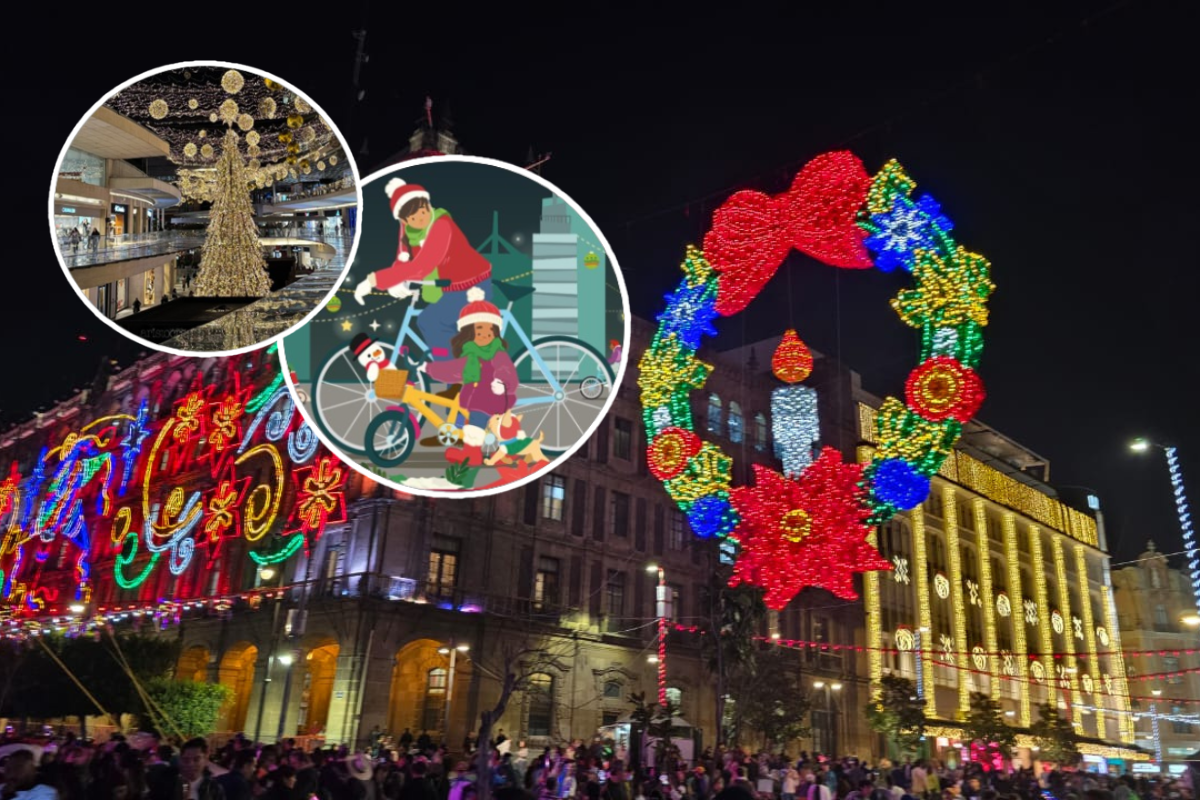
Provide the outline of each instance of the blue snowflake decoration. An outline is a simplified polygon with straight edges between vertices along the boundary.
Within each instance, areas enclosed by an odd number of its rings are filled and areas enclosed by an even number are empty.
[[[874,252],[876,266],[883,271],[890,272],[898,268],[911,271],[915,253],[919,249],[937,249],[941,238],[953,228],[953,222],[941,212],[940,205],[929,195],[922,195],[915,203],[907,197],[897,196],[890,211],[871,215],[867,229],[872,233],[865,241],[866,246]]]
[[[124,496],[126,489],[143,446],[143,442],[150,435],[149,422],[148,401],[143,401],[139,409],[136,419],[130,422],[126,435],[121,442],[122,459],[124,466],[121,482],[119,486],[119,495]]]
[[[655,318],[661,323],[659,337],[665,337],[673,333],[684,347],[693,350],[699,349],[702,336],[714,336],[718,333],[712,321],[718,316],[715,306],[716,292],[715,281],[705,283],[695,287],[690,287],[685,279],[674,293],[665,296],[668,303],[666,309]]]
[[[687,512],[689,523],[694,533],[701,538],[709,538],[715,536],[727,536],[738,524],[738,517],[727,498],[719,494],[704,496],[692,503]]]
[[[894,458],[881,461],[875,468],[871,477],[873,494],[878,501],[888,504],[900,510],[910,510],[925,500],[929,495],[931,483],[929,478],[916,471],[913,466],[903,459]]]

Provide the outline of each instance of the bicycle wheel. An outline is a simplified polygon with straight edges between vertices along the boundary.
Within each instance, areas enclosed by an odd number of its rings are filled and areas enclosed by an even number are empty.
[[[411,453],[417,439],[417,434],[408,410],[392,408],[383,412],[371,420],[366,429],[364,444],[368,456],[375,465],[386,468],[396,467],[405,461]]]
[[[585,342],[566,336],[551,336],[534,341],[532,351],[536,351],[549,374],[532,358],[531,350],[522,351],[513,361],[520,375],[521,365],[527,363],[533,379],[518,386],[518,413],[525,415],[521,426],[530,435],[545,434],[541,450],[552,455],[562,454],[582,438],[601,415],[604,405],[595,401],[606,387],[610,392],[615,381],[611,367],[600,353]]]
[[[373,385],[367,380],[365,371],[353,356],[347,346],[332,352],[319,369],[311,391],[313,416],[320,430],[345,452],[356,455],[367,454],[364,445],[366,428],[369,422],[396,402],[376,396]],[[425,373],[411,371],[409,377],[423,392],[429,390]],[[392,345],[380,343],[389,358],[393,355]]]

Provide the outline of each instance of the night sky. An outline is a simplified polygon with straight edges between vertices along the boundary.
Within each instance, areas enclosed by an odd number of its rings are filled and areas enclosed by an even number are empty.
[[[942,13],[927,4],[844,4],[843,14],[810,3],[728,7],[717,18],[697,18],[684,7],[659,20],[620,11],[588,22],[569,6],[484,17],[430,4],[415,8],[351,1],[327,17],[280,27],[268,8],[239,19],[227,45],[214,35],[221,18],[161,7],[134,10],[152,29],[119,15],[71,44],[72,57],[49,57],[10,86],[22,131],[8,162],[10,200],[7,308],[0,321],[8,345],[5,377],[0,380],[0,422],[10,423],[90,382],[103,356],[129,361],[139,351],[81,307],[56,261],[45,221],[46,193],[59,150],[76,122],[100,96],[139,72],[189,58],[230,60],[275,73],[317,101],[350,139],[364,175],[405,145],[428,93],[438,116],[450,107],[456,135],[470,153],[523,163],[529,149],[554,155],[541,173],[580,203],[604,231],[633,291],[634,312],[651,316],[673,284],[684,246],[701,238],[714,207],[739,187],[780,191],[803,161],[830,149],[851,148],[873,172],[894,155],[955,221],[959,242],[991,259],[997,284],[981,372],[989,391],[979,418],[1049,459],[1054,484],[1091,486],[1101,495],[1116,558],[1135,558],[1149,537],[1168,553],[1181,548],[1164,461],[1129,454],[1127,440],[1140,433],[1180,445],[1193,499],[1200,501],[1200,428],[1194,420],[1200,376],[1194,304],[1200,293],[1195,235],[1200,209],[1196,158],[1194,24],[1184,2],[1058,2],[1053,9],[981,12],[961,3]],[[774,336],[793,323],[814,347],[849,362],[876,394],[895,394],[915,360],[916,342],[885,304],[903,280],[899,275],[838,270],[794,256],[775,281],[781,288],[722,325],[722,343]],[[355,27],[368,30],[361,102],[353,85]],[[32,30],[61,28],[47,18]]]

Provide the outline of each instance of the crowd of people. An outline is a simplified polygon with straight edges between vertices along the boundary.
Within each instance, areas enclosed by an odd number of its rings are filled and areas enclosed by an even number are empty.
[[[681,759],[677,751],[664,754],[657,766],[628,762],[623,752],[600,740],[535,751],[498,733],[482,760],[469,737],[457,759],[425,735],[414,737],[407,731],[395,739],[373,732],[371,747],[355,753],[344,747],[306,749],[290,739],[273,745],[256,744],[240,734],[216,749],[200,737],[172,747],[142,733],[128,738],[118,735],[103,743],[81,741],[70,735],[37,743],[8,741],[0,745],[0,800],[475,800],[484,781],[496,800],[1196,800],[1192,772],[1175,779],[1103,775],[1081,770],[992,769],[976,762],[951,767],[935,760],[867,763],[856,758],[830,758],[818,755],[750,754],[740,749],[708,748],[691,764]]]

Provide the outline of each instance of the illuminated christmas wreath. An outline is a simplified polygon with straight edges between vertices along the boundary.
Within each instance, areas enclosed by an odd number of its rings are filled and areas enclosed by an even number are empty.
[[[930,196],[911,197],[915,184],[894,159],[872,178],[854,154],[833,151],[806,164],[785,193],[774,196],[755,191],[737,191],[716,211],[702,251],[690,246],[681,267],[685,275],[657,320],[660,327],[640,362],[639,385],[647,434],[649,468],[687,517],[697,537],[727,537],[740,545],[731,583],[763,586],[768,607],[780,609],[805,586],[823,586],[842,598],[855,599],[852,573],[892,568],[867,540],[872,527],[926,500],[934,476],[985,397],[977,372],[992,285],[987,260],[960,247],[950,235],[953,225]],[[835,267],[910,271],[915,282],[890,302],[904,323],[921,331],[920,362],[906,381],[905,401],[888,397],[877,414],[878,448],[868,465],[846,463],[829,447],[795,475],[784,475],[754,464],[754,487],[731,486],[731,457],[696,435],[688,395],[703,385],[714,367],[695,358],[703,337],[716,335],[715,318],[739,313],[758,295],[793,248]],[[794,364],[790,373],[805,375],[812,364]]]

